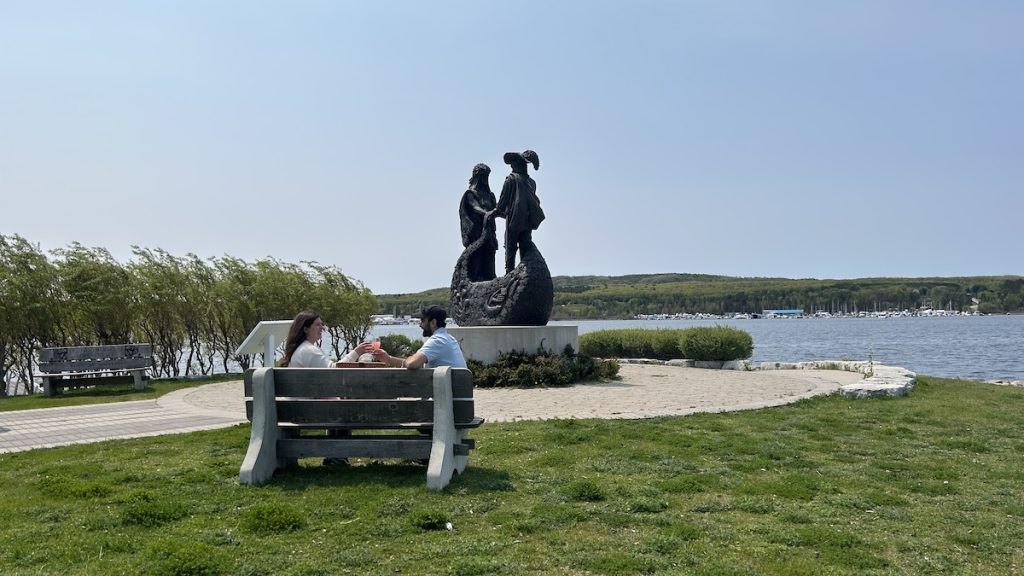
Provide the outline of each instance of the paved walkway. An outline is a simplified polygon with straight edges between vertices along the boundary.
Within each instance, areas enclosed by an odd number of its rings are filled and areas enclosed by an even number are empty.
[[[476,413],[491,422],[502,422],[557,418],[640,418],[753,409],[786,404],[807,397],[835,392],[842,385],[861,380],[861,374],[829,370],[743,371],[713,370],[655,365],[623,364],[620,371],[621,381],[543,389],[476,389]],[[232,381],[179,390],[153,400],[7,412],[0,412],[0,454],[38,448],[222,428],[246,421],[241,381]]]

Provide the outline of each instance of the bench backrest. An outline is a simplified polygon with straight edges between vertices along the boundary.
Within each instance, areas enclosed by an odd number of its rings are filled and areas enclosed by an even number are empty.
[[[300,427],[327,427],[334,426],[356,428],[395,427],[412,427],[433,423],[434,369],[411,370],[400,368],[357,368],[347,369],[325,368],[265,368],[266,375],[273,378],[277,422]],[[456,426],[472,422],[474,417],[472,374],[468,369],[451,369],[451,394]],[[253,420],[253,382],[256,369],[246,370],[244,382],[247,418]]]
[[[149,368],[152,363],[152,344],[131,344],[95,346],[44,348],[39,351],[39,371],[44,373],[81,372],[105,370],[125,370]]]

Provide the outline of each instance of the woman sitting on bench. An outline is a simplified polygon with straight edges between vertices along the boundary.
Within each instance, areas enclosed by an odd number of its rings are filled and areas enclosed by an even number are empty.
[[[294,319],[290,327],[285,346],[285,356],[281,366],[299,368],[331,368],[337,365],[328,358],[319,345],[322,335],[324,324],[319,314],[311,311],[302,311]],[[361,343],[338,362],[356,362],[362,354],[369,353],[372,348],[372,343]],[[347,459],[339,458],[324,458],[323,465],[349,464]],[[351,436],[351,432],[346,430],[328,430],[328,437],[344,437]]]

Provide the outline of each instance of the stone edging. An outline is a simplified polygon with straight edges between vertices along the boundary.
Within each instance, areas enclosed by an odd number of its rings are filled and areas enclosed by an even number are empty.
[[[1024,380],[987,380],[986,383],[996,385],[1018,387],[1024,387]]]
[[[815,361],[791,363],[783,362],[763,362],[759,364],[747,360],[727,361],[699,361],[684,359],[678,359],[665,361],[650,359],[631,359],[625,358],[617,360],[624,364],[646,364],[713,369],[736,370],[840,370],[865,374],[865,378],[858,382],[842,386],[839,391],[842,395],[853,398],[867,398],[881,396],[901,397],[910,392],[916,382],[916,374],[901,367],[888,366],[866,361]]]

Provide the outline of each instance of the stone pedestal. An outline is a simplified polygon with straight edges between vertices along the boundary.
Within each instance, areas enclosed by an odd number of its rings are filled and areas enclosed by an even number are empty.
[[[562,353],[566,345],[572,346],[573,351],[579,352],[578,325],[549,325],[547,326],[494,326],[452,327],[448,329],[449,333],[459,341],[465,357],[487,364],[493,363],[501,352],[519,351],[534,354],[541,348],[553,354]]]

